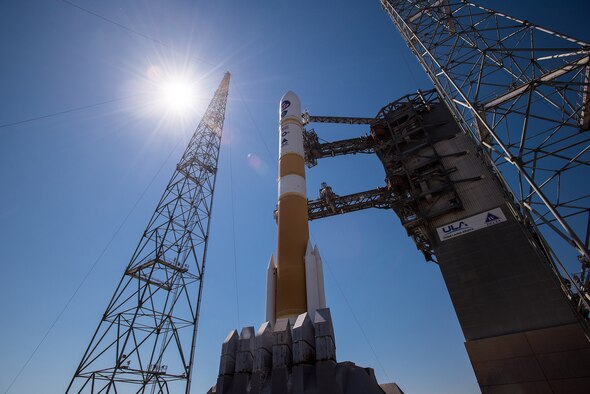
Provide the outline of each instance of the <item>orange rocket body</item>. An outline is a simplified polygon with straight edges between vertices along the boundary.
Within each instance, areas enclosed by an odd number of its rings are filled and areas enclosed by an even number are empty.
[[[287,92],[281,99],[279,109],[279,164],[277,221],[278,225],[278,237],[277,259],[271,256],[267,273],[267,306],[266,310],[267,320],[274,324],[276,319],[286,318],[293,319],[306,312],[313,313],[316,309],[325,308],[325,301],[322,264],[317,247],[313,248],[309,240],[308,211],[306,190],[303,136],[304,132],[299,98],[292,92]]]
[[[282,97],[280,105],[279,150],[278,239],[276,284],[276,318],[293,317],[305,312],[307,307],[305,265],[304,259],[309,237],[307,200],[305,182],[305,172],[303,138],[303,125],[301,115],[301,108],[299,98],[292,92],[288,92]]]

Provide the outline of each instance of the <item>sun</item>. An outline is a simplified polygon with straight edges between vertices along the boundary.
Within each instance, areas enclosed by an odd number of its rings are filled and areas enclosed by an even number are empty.
[[[165,108],[170,112],[180,115],[186,115],[190,110],[195,108],[196,102],[196,85],[186,78],[180,77],[172,77],[165,80],[161,81],[159,86],[161,101]]]
[[[168,65],[158,65],[152,64],[145,69],[141,79],[136,80],[136,88],[142,97],[138,98],[137,111],[141,117],[159,117],[161,123],[185,126],[192,123],[203,111],[204,102],[203,87],[205,76],[190,67],[175,67]]]

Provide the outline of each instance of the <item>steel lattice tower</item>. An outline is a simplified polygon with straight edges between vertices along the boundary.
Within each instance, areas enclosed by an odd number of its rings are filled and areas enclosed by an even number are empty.
[[[67,389],[68,393],[171,393],[190,393],[190,387],[202,290],[216,174],[228,93],[230,74],[226,73],[189,143],[150,220],[114,294],[106,309],[97,328]]]
[[[588,181],[590,152],[590,97],[589,93],[590,63],[590,44],[513,17],[461,0],[381,0],[382,4],[409,47],[433,82],[441,98],[445,102],[464,131],[475,139],[483,155],[503,182],[509,198],[513,198],[522,218],[534,233],[543,234],[540,238],[566,291],[581,311],[589,308],[590,266],[589,242],[590,238],[590,185]],[[576,257],[582,266],[575,264]]]

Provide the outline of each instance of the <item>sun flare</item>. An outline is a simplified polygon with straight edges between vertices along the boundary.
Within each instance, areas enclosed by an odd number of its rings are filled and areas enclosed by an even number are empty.
[[[149,117],[160,118],[160,122],[170,125],[181,126],[192,124],[204,110],[205,100],[208,98],[203,95],[204,76],[193,69],[186,67],[174,67],[170,65],[152,65],[145,69],[141,79],[137,79],[135,87],[143,97],[138,98],[137,113],[143,117]]]
[[[195,88],[195,84],[183,78],[178,77],[176,78],[171,78],[161,82],[160,91],[162,103],[168,111],[182,115],[186,115],[195,105],[196,96]]]

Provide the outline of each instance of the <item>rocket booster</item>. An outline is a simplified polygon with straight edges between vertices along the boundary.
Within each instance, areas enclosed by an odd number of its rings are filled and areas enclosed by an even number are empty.
[[[277,220],[278,224],[278,243],[276,264],[271,257],[267,275],[267,320],[274,322],[275,319],[295,317],[306,312],[312,313],[317,309],[325,307],[325,302],[322,263],[317,247],[313,248],[309,240],[308,211],[306,191],[303,136],[303,126],[300,100],[294,92],[287,92],[280,101],[279,114],[279,163]]]
[[[303,127],[300,100],[293,92],[287,92],[282,98],[280,104],[278,201],[278,235],[276,293],[276,318],[296,316],[307,311],[306,292],[306,280],[304,258],[309,238],[307,198],[306,193],[303,136]]]

